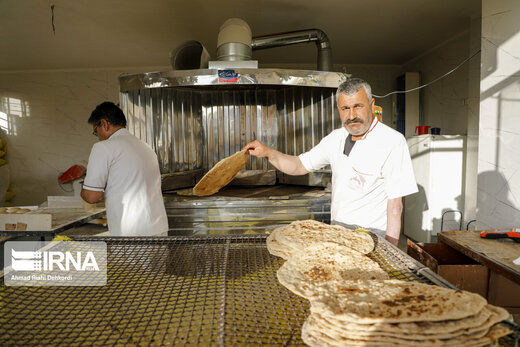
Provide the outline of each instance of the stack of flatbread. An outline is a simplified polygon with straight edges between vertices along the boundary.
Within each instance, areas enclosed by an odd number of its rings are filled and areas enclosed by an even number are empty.
[[[374,248],[375,244],[370,234],[362,231],[355,231],[336,225],[331,225],[313,220],[294,221],[290,224],[273,230],[267,239],[267,247],[270,253],[288,260],[293,253],[304,250],[306,247],[324,242],[333,242],[347,247],[363,254],[369,254]]]
[[[486,300],[479,295],[464,291],[459,291],[421,283],[392,280],[375,281],[344,284],[335,282],[324,283],[311,298],[311,312],[302,329],[302,340],[312,346],[359,346],[363,345],[380,346],[402,345],[408,346],[485,346],[512,332],[508,328],[496,324],[509,316],[508,312],[504,309],[487,304]]]
[[[302,328],[302,340],[310,346],[393,346],[397,345],[412,346],[486,346],[494,343],[501,337],[512,332],[504,326],[497,324],[510,316],[506,310],[490,305],[480,295],[421,283],[391,280],[382,268],[365,255],[374,250],[374,243],[370,234],[309,220],[293,222],[289,225],[274,230],[267,239],[267,245],[270,252],[287,260],[278,270],[277,275],[280,283],[296,294],[308,299],[311,304],[311,313]]]

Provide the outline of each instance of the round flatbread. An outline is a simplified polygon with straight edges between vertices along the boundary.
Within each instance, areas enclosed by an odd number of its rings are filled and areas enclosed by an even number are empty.
[[[366,336],[354,336],[347,331],[345,331],[340,335],[335,334],[330,332],[326,326],[321,325],[315,320],[313,316],[309,316],[302,328],[302,338],[304,342],[311,346],[486,346],[497,341],[501,337],[511,333],[511,330],[501,325],[495,325],[482,334],[474,335],[463,335],[447,339],[439,339],[433,338],[409,340],[392,337],[378,335]]]
[[[331,282],[324,283],[316,291],[316,295],[311,298],[311,311],[338,320],[363,324],[415,322],[424,321],[438,321],[460,319],[477,314],[487,304],[486,300],[477,294],[464,291],[458,291],[437,286],[420,283],[395,280],[387,280],[379,282],[349,284],[345,286]]]
[[[355,322],[338,321],[331,317],[325,317],[316,313],[312,313],[319,316],[325,321],[333,327],[338,327],[341,331],[345,331],[373,334],[374,331],[394,336],[411,335],[432,335],[438,338],[447,338],[464,334],[470,334],[484,329],[488,329],[493,325],[508,318],[510,314],[503,308],[491,305],[486,305],[478,314],[456,320],[434,321],[399,323],[393,323],[359,324]]]
[[[336,243],[328,242],[325,242],[307,247],[302,251],[294,253],[277,271],[277,276],[280,283],[296,294],[305,298],[309,298],[316,294],[316,287],[324,283],[330,281],[340,283],[344,286],[352,282],[376,280],[384,280],[389,278],[387,274],[380,268],[378,264],[364,255],[345,246]]]
[[[206,173],[193,189],[193,194],[197,196],[208,196],[214,194],[219,191],[222,187],[226,186],[245,165],[249,157],[248,151],[243,150],[221,160],[210,170]]]
[[[509,315],[506,310],[491,305],[487,305],[481,310],[489,313],[488,319],[482,322],[478,320],[474,321],[475,316],[471,316],[460,320],[451,320],[434,322],[424,322],[387,324],[373,324],[375,325],[363,324],[358,325],[354,324],[336,321],[330,318],[326,318],[316,313],[312,313],[313,320],[317,322],[319,326],[325,327],[327,331],[333,334],[345,334],[347,331],[349,337],[380,336],[399,338],[405,340],[429,340],[450,339],[461,336],[465,336],[468,338],[479,338],[485,336],[492,326],[507,318]],[[429,333],[428,330],[406,330],[406,327],[412,324],[420,325],[422,323],[426,326],[435,327],[436,333]],[[446,330],[454,327],[467,327],[447,332]],[[468,329],[468,324],[472,325]]]
[[[266,242],[267,248],[270,253],[271,254],[282,258],[286,260],[290,258],[291,253],[295,250],[290,249],[286,246],[281,245],[277,240],[276,238],[276,234],[275,230],[267,237]]]
[[[302,250],[307,247],[317,243],[326,242],[334,242],[348,247],[361,253],[366,254],[371,252],[375,246],[373,238],[369,233],[361,231],[355,231],[336,225],[331,225],[313,220],[302,220],[293,222],[286,226],[276,230],[276,238],[279,243],[295,250]]]

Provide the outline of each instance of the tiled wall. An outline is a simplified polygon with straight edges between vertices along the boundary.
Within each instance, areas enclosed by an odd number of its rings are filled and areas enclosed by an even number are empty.
[[[478,157],[478,189],[477,218],[479,227],[511,227],[520,225],[520,20],[520,2],[513,0],[484,0],[482,11],[482,58],[480,90],[479,152]]]
[[[65,71],[22,72],[0,73],[0,129],[7,133],[8,149],[7,157],[10,169],[10,183],[16,196],[13,201],[16,205],[34,205],[42,203],[48,195],[68,195],[60,187],[57,182],[58,175],[74,164],[86,165],[91,147],[98,140],[92,134],[92,127],[87,124],[88,117],[97,104],[107,100],[118,102],[118,75],[124,72],[153,71],[164,68],[151,67],[140,69],[125,69]],[[63,189],[71,190],[73,186],[67,185]]]
[[[421,90],[422,103],[421,118],[423,124],[441,128],[441,134],[466,134],[467,128],[466,118],[468,106],[468,63],[445,78]],[[421,84],[427,83],[444,74],[455,67],[470,55],[469,47],[470,41],[470,35],[468,31],[436,47],[403,65],[403,71],[419,72],[421,76]]]
[[[472,58],[468,63],[468,74],[469,78],[468,87],[467,130],[466,155],[466,164],[465,195],[464,208],[466,225],[471,221],[476,219],[477,194],[478,178],[478,155],[480,95],[480,72],[481,56],[480,54]],[[481,18],[476,17],[471,20],[470,39],[470,52],[474,52],[480,50],[481,38]]]

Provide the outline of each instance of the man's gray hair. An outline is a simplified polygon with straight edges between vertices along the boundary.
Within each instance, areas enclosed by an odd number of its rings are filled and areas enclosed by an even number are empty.
[[[372,99],[371,86],[365,80],[358,78],[349,78],[339,86],[336,93],[336,102],[340,94],[348,95],[352,95],[359,91],[362,88],[364,88],[368,98],[369,104]]]

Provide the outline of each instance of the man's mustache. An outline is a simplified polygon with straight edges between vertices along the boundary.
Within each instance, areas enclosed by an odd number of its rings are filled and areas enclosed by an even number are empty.
[[[344,123],[344,125],[348,125],[352,123],[364,123],[362,119],[360,118],[355,118],[353,119],[347,119]]]

